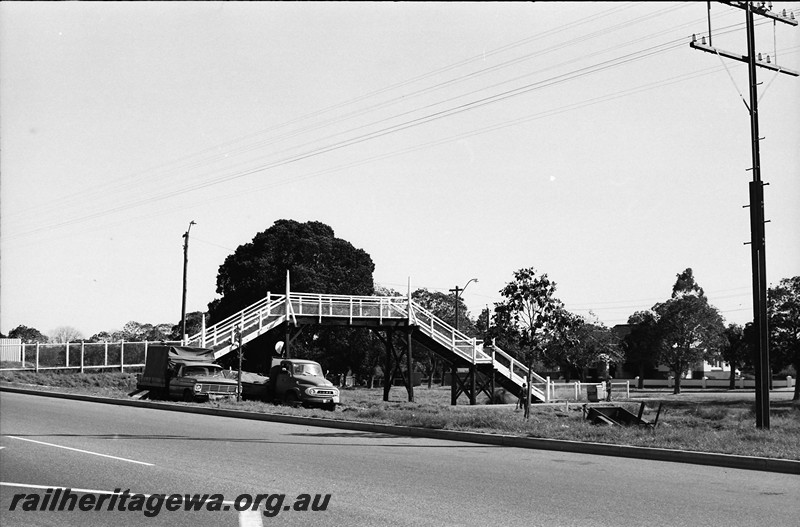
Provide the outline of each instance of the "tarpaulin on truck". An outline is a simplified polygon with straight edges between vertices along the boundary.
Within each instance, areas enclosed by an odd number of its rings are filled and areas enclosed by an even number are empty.
[[[140,389],[155,388],[165,388],[167,385],[167,373],[171,362],[178,361],[206,362],[211,363],[214,359],[213,350],[205,348],[155,345],[148,348],[146,361],[144,371],[136,387]]]

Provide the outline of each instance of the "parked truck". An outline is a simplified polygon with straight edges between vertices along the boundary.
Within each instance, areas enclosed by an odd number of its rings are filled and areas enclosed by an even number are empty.
[[[228,398],[236,397],[237,381],[224,378],[223,368],[214,362],[213,350],[190,347],[157,345],[149,347],[143,374],[138,379],[137,390],[148,390],[151,397],[158,398],[189,401]]]
[[[242,372],[242,395],[248,399],[257,399],[268,402],[280,403],[310,407],[319,407],[330,410],[334,410],[340,401],[340,394],[338,388],[325,378],[320,364],[310,360],[273,357],[268,377],[249,372]],[[237,371],[230,370],[224,372],[226,377],[235,382],[238,375]]]
[[[274,401],[282,401],[287,404],[294,405],[298,404],[311,407],[316,406],[330,410],[334,410],[340,401],[339,390],[329,381],[325,378],[321,365],[314,361],[299,359],[273,358],[269,376],[269,390],[268,396]]]

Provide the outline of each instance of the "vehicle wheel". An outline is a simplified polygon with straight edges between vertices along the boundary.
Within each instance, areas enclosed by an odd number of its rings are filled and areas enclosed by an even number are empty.
[[[193,402],[194,398],[192,391],[188,389],[185,389],[183,393],[183,401],[186,402]]]
[[[284,403],[292,407],[296,407],[299,406],[299,402],[297,396],[293,391],[288,391],[284,396]]]
[[[323,409],[329,411],[335,411],[336,407],[336,403],[330,403],[325,405],[324,405]]]

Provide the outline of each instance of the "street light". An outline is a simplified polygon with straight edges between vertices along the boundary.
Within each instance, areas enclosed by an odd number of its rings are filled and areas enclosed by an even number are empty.
[[[473,282],[478,282],[478,278],[473,278],[468,281],[462,289],[457,286],[453,289],[448,290],[455,294],[455,330],[458,331],[459,329],[458,318],[459,320],[459,302],[458,304],[459,297],[459,293],[463,293],[469,284]]]

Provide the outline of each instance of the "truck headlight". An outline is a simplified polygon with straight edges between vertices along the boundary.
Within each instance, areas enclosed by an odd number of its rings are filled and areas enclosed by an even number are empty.
[[[202,384],[195,384],[194,389],[195,392],[201,392],[202,390]]]

